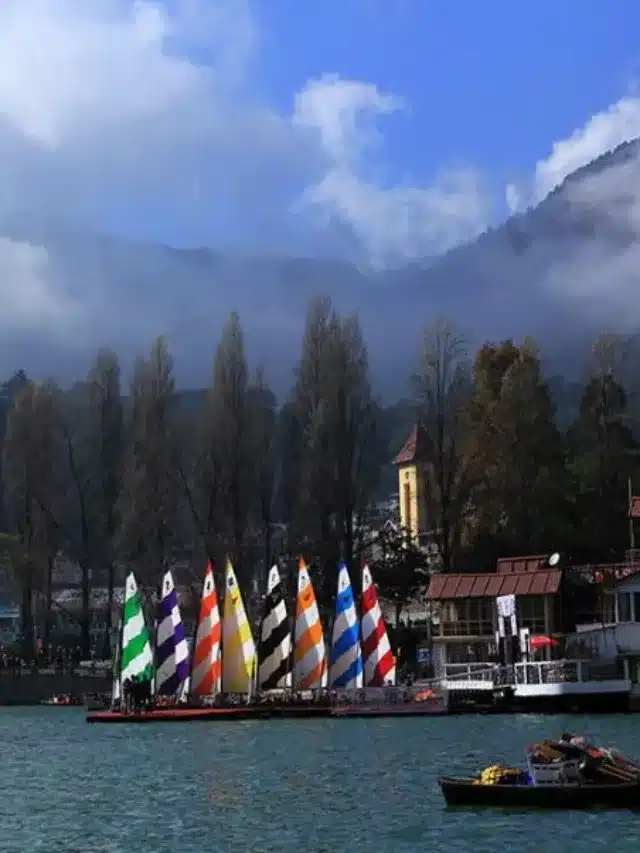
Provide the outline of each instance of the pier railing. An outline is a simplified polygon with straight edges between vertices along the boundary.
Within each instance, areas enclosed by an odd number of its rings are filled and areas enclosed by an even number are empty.
[[[565,659],[553,661],[523,662],[501,667],[495,664],[481,662],[466,664],[445,664],[442,682],[449,690],[466,690],[489,691],[495,688],[510,685],[517,689],[521,686],[527,688],[546,685],[579,685],[588,683],[625,682],[629,680],[629,665],[626,659],[619,658],[608,661]]]

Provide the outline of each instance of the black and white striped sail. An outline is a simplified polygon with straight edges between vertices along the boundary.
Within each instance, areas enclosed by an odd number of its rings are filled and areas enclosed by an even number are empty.
[[[269,571],[264,615],[261,626],[259,652],[258,687],[262,689],[273,689],[289,687],[291,683],[291,663],[292,641],[283,588],[278,568],[275,564]]]

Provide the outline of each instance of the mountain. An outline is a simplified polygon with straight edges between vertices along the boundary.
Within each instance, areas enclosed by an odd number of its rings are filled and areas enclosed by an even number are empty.
[[[638,189],[640,142],[625,144],[573,174],[538,206],[437,259],[393,270],[365,271],[340,261],[243,254],[205,249],[182,250],[153,245],[133,245],[115,238],[40,228],[37,233],[24,224],[4,225],[5,244],[34,249],[40,266],[22,264],[0,271],[9,312],[4,311],[6,327],[18,297],[8,294],[7,275],[21,284],[20,325],[0,337],[0,371],[7,375],[20,366],[34,376],[50,372],[67,381],[83,373],[97,346],[113,345],[126,361],[147,348],[156,333],[168,333],[175,356],[179,382],[192,387],[206,383],[219,330],[231,309],[241,312],[251,359],[264,364],[269,379],[280,393],[288,387],[299,348],[307,302],[314,294],[328,293],[342,312],[359,312],[368,343],[377,390],[388,400],[406,395],[408,377],[416,364],[422,327],[437,314],[450,315],[467,334],[473,346],[484,340],[531,334],[539,339],[552,372],[577,375],[591,339],[608,327],[634,333],[640,326],[640,312],[635,275],[640,257]],[[33,332],[26,309],[49,288],[52,293],[42,327]]]

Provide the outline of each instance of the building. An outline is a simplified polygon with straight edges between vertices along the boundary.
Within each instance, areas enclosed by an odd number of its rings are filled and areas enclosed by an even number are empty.
[[[439,618],[432,628],[433,663],[436,674],[453,697],[450,704],[507,702],[512,710],[563,711],[628,710],[633,698],[631,671],[640,661],[640,625],[631,624],[637,603],[640,618],[640,571],[638,575],[637,597],[631,576],[617,585],[614,597],[602,582],[604,574],[595,567],[560,568],[556,561],[543,556],[500,559],[494,571],[480,574],[432,575],[427,592],[427,600],[439,609]],[[620,644],[624,631],[638,642],[638,658],[624,652]],[[603,623],[607,613],[613,613],[613,604],[618,617],[629,620],[610,627]],[[508,622],[498,611],[509,604],[510,612]]]
[[[563,576],[562,569],[549,567],[547,555],[498,560],[495,572],[432,575],[427,591],[427,600],[439,608],[439,617],[432,630],[433,659],[436,672],[443,673],[447,664],[488,662],[497,660],[496,635],[498,628],[498,615],[496,601],[499,596],[514,595],[517,603],[517,622],[519,627],[529,629],[530,634],[550,637],[561,631],[563,614],[561,591]],[[544,653],[550,655],[550,647]]]
[[[403,446],[393,461],[398,471],[398,492],[400,523],[402,528],[410,533],[414,540],[420,543],[428,531],[430,526],[427,512],[426,489],[426,481],[429,453],[429,439],[422,425],[415,424]]]

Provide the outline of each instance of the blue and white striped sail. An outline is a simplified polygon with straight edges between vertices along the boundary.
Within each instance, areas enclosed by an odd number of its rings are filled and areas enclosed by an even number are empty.
[[[335,689],[356,689],[363,687],[363,668],[362,655],[359,634],[359,626],[351,583],[346,565],[342,562],[339,567],[336,613],[333,629],[330,671],[330,688]]]
[[[189,676],[189,650],[179,608],[177,595],[171,571],[167,571],[163,577],[161,597],[158,608],[155,657],[156,661],[156,675],[155,682],[157,695],[176,695]]]

